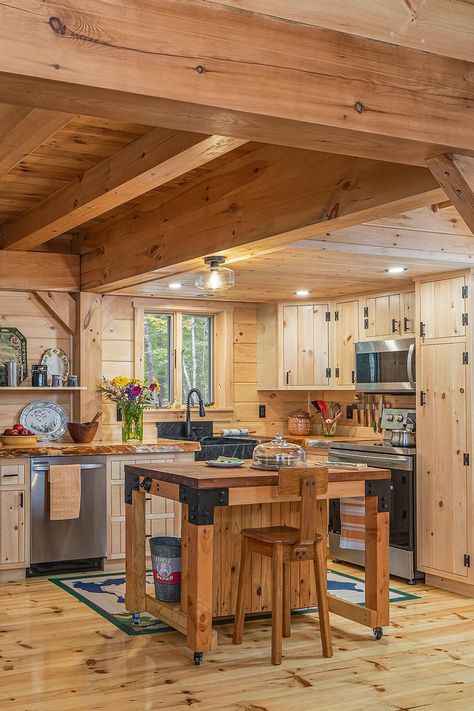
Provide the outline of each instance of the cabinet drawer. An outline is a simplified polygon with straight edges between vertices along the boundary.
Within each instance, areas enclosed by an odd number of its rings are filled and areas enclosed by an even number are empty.
[[[19,485],[23,485],[25,482],[25,464],[0,464],[0,485],[8,485],[12,484]]]

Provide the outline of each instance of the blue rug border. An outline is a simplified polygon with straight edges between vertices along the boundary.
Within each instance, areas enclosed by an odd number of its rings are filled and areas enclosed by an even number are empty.
[[[101,608],[70,587],[64,584],[64,581],[79,579],[110,577],[114,575],[120,576],[124,576],[126,572],[120,571],[111,571],[107,573],[92,573],[84,575],[70,575],[52,578],[48,578],[48,581],[60,588],[101,616],[121,631],[130,636],[139,636],[147,634],[153,634],[169,632],[175,632],[174,628],[168,626],[164,623],[164,628],[160,630],[143,628],[144,629],[134,630],[131,623],[122,622],[102,608]],[[389,604],[395,604],[409,600],[420,599],[420,596],[402,591],[397,588],[389,587],[390,592],[399,595],[399,599],[393,601]],[[365,583],[365,579],[331,568],[327,571],[356,581]],[[317,612],[317,608],[304,608],[299,610],[293,610],[291,615],[302,614],[309,614]],[[228,617],[213,621],[213,625],[228,623],[233,617]],[[257,619],[271,616],[271,612],[266,613],[256,613],[250,618]],[[364,603],[356,603],[363,608]],[[152,572],[150,568],[146,573]]]

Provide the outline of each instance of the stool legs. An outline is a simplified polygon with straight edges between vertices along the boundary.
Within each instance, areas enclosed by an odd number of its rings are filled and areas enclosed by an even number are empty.
[[[282,630],[283,608],[283,546],[278,544],[273,546],[272,567],[272,657],[272,663],[276,665],[281,664],[282,658]]]
[[[245,536],[242,538],[241,551],[241,559],[237,593],[236,606],[233,633],[233,644],[242,644],[244,623],[245,619],[245,586],[250,571],[251,553],[249,550],[247,538]]]
[[[291,563],[285,562],[283,565],[283,637],[287,638],[290,637],[291,631]]]
[[[327,591],[327,572],[326,559],[323,550],[323,542],[315,542],[315,549],[314,567],[317,597],[319,618],[321,640],[323,655],[325,657],[333,657],[332,641],[329,614]]]

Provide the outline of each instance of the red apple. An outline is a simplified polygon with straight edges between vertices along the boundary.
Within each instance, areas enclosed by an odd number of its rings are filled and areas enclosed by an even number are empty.
[[[19,435],[19,434],[18,430],[12,429],[10,434],[11,436],[15,436]]]
[[[20,424],[16,424],[13,426],[13,430],[19,431],[23,430],[23,425]]]
[[[13,432],[13,430],[11,429],[5,429],[3,434],[7,436],[11,436]]]

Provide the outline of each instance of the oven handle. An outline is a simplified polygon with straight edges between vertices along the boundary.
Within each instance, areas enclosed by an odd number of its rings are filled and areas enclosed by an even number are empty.
[[[408,351],[407,358],[407,372],[409,383],[413,390],[417,389],[416,388],[416,383],[414,379],[413,370],[413,360],[415,353],[415,344],[411,344]]]
[[[103,469],[105,465],[101,464],[95,464],[89,463],[91,464],[80,464],[80,468],[89,470],[96,469]],[[49,465],[34,465],[32,469],[33,472],[49,472]]]
[[[404,457],[398,454],[396,457],[392,458],[382,455],[367,453],[360,454],[360,453],[337,451],[331,450],[329,453],[329,459],[335,461],[339,459],[348,460],[354,463],[366,463],[370,466],[371,463],[375,463],[381,468],[404,470],[413,470],[413,464],[410,457]]]

